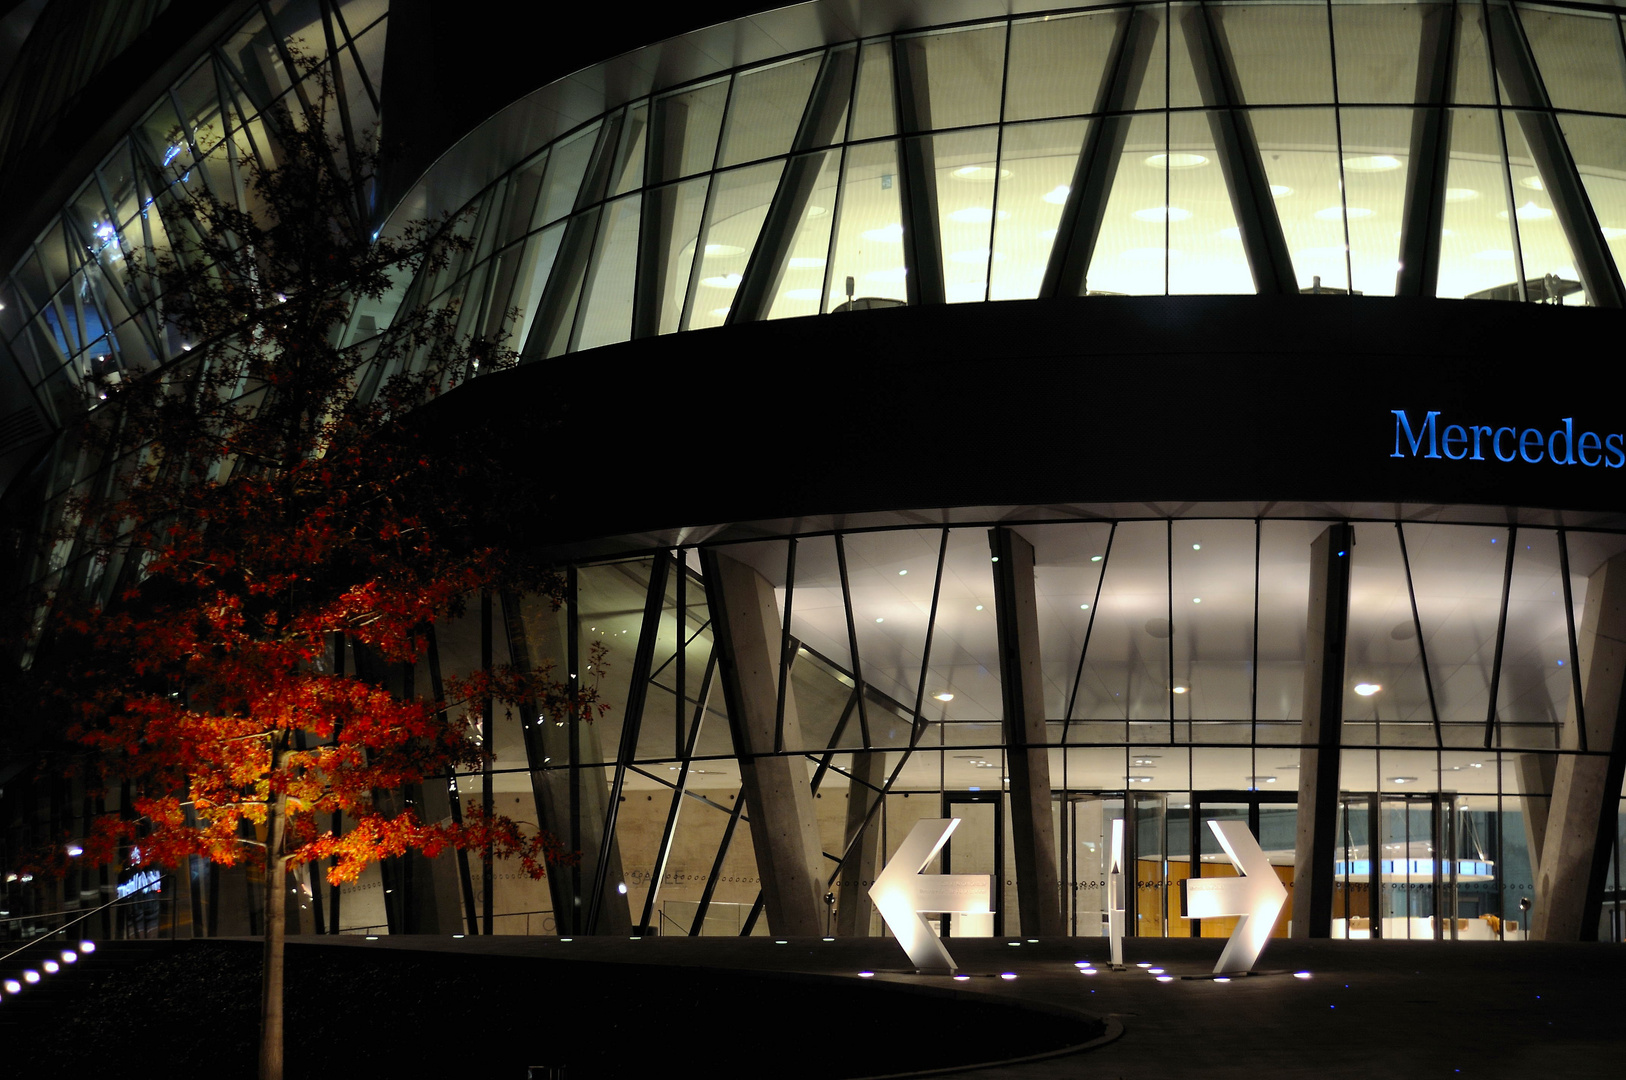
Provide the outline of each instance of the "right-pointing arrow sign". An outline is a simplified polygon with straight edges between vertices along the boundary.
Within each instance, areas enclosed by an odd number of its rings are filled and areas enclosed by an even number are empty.
[[[945,844],[962,819],[924,819],[915,824],[868,892],[883,918],[919,972],[951,974],[958,970],[952,957],[920,913],[989,913],[993,879],[988,875],[924,875],[920,872]]]
[[[1183,918],[1241,916],[1214,970],[1215,974],[1250,971],[1274,929],[1276,919],[1287,899],[1287,892],[1245,822],[1209,820],[1208,824],[1230,860],[1242,876],[1234,878],[1189,878],[1183,882]]]

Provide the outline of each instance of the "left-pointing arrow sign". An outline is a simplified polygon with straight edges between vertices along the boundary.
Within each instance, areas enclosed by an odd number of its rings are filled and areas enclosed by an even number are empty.
[[[925,819],[916,823],[868,892],[872,900],[918,972],[953,974],[958,966],[921,913],[991,913],[992,876],[967,874],[925,875],[920,872],[942,848],[962,819]]]

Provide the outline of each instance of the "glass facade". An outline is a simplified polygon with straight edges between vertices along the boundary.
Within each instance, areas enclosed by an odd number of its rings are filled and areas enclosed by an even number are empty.
[[[413,284],[408,303],[461,304],[474,328],[507,334],[528,362],[654,334],[860,308],[1080,295],[1346,293],[1621,306],[1616,247],[1626,230],[1626,174],[1610,159],[1626,128],[1626,71],[1616,14],[1530,5],[1313,3],[1119,5],[846,42],[631,100],[528,156],[464,207],[483,241],[459,268]]]
[[[1544,826],[1562,762],[1606,757],[1580,715],[1600,576],[1626,549],[1626,534],[1517,524],[1502,510],[1393,520],[1108,513],[1072,507],[1034,523],[878,528],[672,548],[572,566],[567,604],[501,596],[436,632],[432,669],[450,675],[473,669],[489,636],[496,664],[557,665],[597,682],[611,711],[594,725],[555,729],[517,713],[492,718],[490,768],[398,794],[438,820],[482,804],[554,833],[582,858],[541,882],[454,856],[386,861],[336,897],[316,873],[298,879],[305,932],[766,934],[775,843],[759,815],[765,761],[800,791],[824,931],[839,937],[883,932],[863,890],[917,819],[962,817],[940,867],[997,875],[995,913],[947,921],[949,935],[1014,934],[1029,864],[1018,852],[1008,673],[1017,659],[1035,665],[1058,903],[1067,934],[1103,933],[1106,838],[1122,818],[1135,865],[1134,932],[1148,936],[1226,936],[1228,922],[1181,917],[1180,880],[1232,872],[1202,821],[1247,820],[1284,880],[1293,881],[1311,678],[1316,542],[1331,525],[1352,524],[1339,703],[1333,934],[1346,937],[1469,939],[1527,935]],[[1240,293],[1351,294],[1623,307],[1619,248],[1626,234],[1626,46],[1612,11],[1491,3],[1167,3],[1102,6],[846,40],[634,94],[547,140],[511,130],[503,159],[441,162],[492,179],[464,204],[441,206],[472,244],[434,272],[357,309],[345,341],[364,349],[404,304],[456,306],[462,333],[505,334],[527,364],[643,337],[872,308],[1055,298]],[[388,5],[382,0],[265,4],[178,81],[103,162],[0,284],[0,343],[58,426],[98,403],[93,379],[173,360],[187,349],[122,262],[167,246],[155,204],[198,184],[245,201],[244,161],[274,162],[281,124],[327,123],[345,148],[369,147],[379,116]],[[157,924],[182,934],[252,932],[261,918],[250,883],[199,862],[179,871]],[[1009,526],[1033,552],[1033,635],[1016,644],[1000,629],[1001,579],[988,529]],[[110,885],[85,878],[49,902],[7,881],[7,927]],[[95,471],[62,440],[39,494],[46,507]],[[750,627],[718,610],[723,565],[766,597]],[[751,706],[741,683],[746,630],[766,641],[769,709]],[[328,65],[338,97],[317,114],[290,73],[299,54]],[[79,795],[38,787],[26,821],[74,822]],[[1601,932],[1621,941],[1618,829]],[[86,564],[66,549],[42,554],[38,575]],[[389,675],[405,694],[428,688],[428,671]],[[590,670],[593,643],[608,645],[610,664]]]

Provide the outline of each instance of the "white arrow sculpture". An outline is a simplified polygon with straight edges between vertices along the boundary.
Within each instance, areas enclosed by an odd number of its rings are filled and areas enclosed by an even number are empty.
[[[920,872],[942,848],[962,819],[925,819],[916,823],[870,889],[868,894],[919,973],[954,974],[958,966],[921,913],[987,914],[991,912],[992,876],[970,874],[924,875]]]
[[[1287,897],[1287,892],[1245,822],[1209,820],[1208,824],[1230,860],[1242,876],[1235,878],[1190,878],[1183,882],[1183,917],[1188,918],[1206,918],[1236,915],[1241,916],[1214,970],[1215,975],[1250,971],[1268,940]]]
[[[1110,857],[1108,877],[1107,915],[1110,949],[1110,966],[1115,969],[1123,969],[1123,941],[1125,929],[1125,902],[1123,877],[1124,818],[1112,820]]]

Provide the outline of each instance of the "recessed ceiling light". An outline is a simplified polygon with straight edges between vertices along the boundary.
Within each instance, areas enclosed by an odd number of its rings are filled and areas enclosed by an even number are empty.
[[[734,256],[744,253],[744,248],[736,246],[718,243],[708,243],[704,249],[706,256]]]
[[[822,289],[816,288],[789,289],[781,293],[782,298],[795,301],[817,301],[823,296]]]
[[[1081,610],[1088,610],[1090,606],[1087,602],[1079,605]]]
[[[1043,196],[1042,199],[1048,203],[1059,205],[1065,203],[1071,188],[1067,185],[1058,185]]]
[[[1602,235],[1607,239],[1616,239],[1626,237],[1626,228],[1612,227],[1605,226],[1601,228]],[[3,310],[3,305],[0,305],[0,310]]]
[[[823,268],[826,264],[825,257],[810,256],[794,257],[789,260],[789,266],[792,268]]]
[[[1233,226],[1218,231],[1216,235],[1222,238],[1235,240],[1240,239],[1241,231],[1239,227]]]
[[[1192,546],[1192,550],[1201,550],[1201,543],[1193,543]]]
[[[1371,697],[1382,689],[1381,685],[1363,682],[1355,685],[1353,689],[1356,694],[1363,697]]]
[[[1470,201],[1479,198],[1479,191],[1469,188],[1447,188],[1444,200],[1449,203]]]
[[[1151,783],[1154,777],[1146,776],[1129,776],[1127,778],[1128,782],[1133,783],[1139,782],[1142,783]]]
[[[1184,169],[1201,167],[1209,163],[1209,159],[1203,155],[1192,153],[1181,153],[1163,154],[1150,155],[1145,160],[1146,165],[1153,168]]]
[[[884,622],[884,617],[877,617],[875,620],[876,623],[879,624]]]
[[[904,576],[908,573],[907,569],[901,569],[897,572],[899,576]]]
[[[1103,557],[1102,555],[1092,555],[1090,561],[1093,562],[1098,562],[1102,561]]]
[[[1532,201],[1527,201],[1527,203],[1517,208],[1514,213],[1517,218],[1522,221],[1529,221],[1544,220],[1553,216],[1555,211],[1537,205]],[[1501,220],[1507,220],[1508,216],[1507,211],[1501,211],[1496,216]]]
[[[975,611],[980,611],[984,610],[984,605],[979,604],[975,606]]]
[[[1513,251],[1505,249],[1489,249],[1474,253],[1474,258],[1483,261],[1510,262],[1513,258]]]
[[[1389,777],[1390,782],[1399,785],[1410,783],[1415,783],[1418,779],[1415,777]]]
[[[881,227],[865,231],[862,235],[864,239],[880,242],[900,242],[903,235],[903,229],[901,224],[893,223]]]
[[[1276,198],[1283,198],[1294,194],[1294,189],[1290,186],[1278,184],[1273,184],[1269,186],[1272,194]]]
[[[712,288],[731,289],[737,288],[743,277],[737,273],[731,273],[726,275],[701,278],[701,284]]]
[[[1193,217],[1190,211],[1177,207],[1166,207],[1161,206],[1141,209],[1133,212],[1132,216],[1137,220],[1150,222],[1167,220],[1172,221],[1183,221]]]
[[[1545,190],[1541,177],[1534,175],[1524,177],[1517,181],[1520,186],[1530,190],[1541,191]]]
[[[906,281],[907,269],[900,266],[867,272],[864,276],[864,280],[883,284],[900,284]]]
[[[1199,597],[1193,597],[1192,602],[1195,604],[1200,604],[1203,600]]]
[[[964,181],[991,183],[997,178],[1002,179],[1012,176],[1011,170],[1002,168],[997,170],[991,166],[981,165],[979,166],[966,166],[953,170],[951,175],[955,178]]]
[[[1344,167],[1348,170],[1360,172],[1372,172],[1387,171],[1399,168],[1404,164],[1397,158],[1389,155],[1371,155],[1367,156],[1352,156],[1344,158]]]
[[[934,695],[935,699],[941,702],[948,702],[953,700],[955,696],[952,692],[943,691]]]
[[[1181,685],[1172,687],[1172,692],[1176,694],[1184,694],[1188,692],[1188,687]]]

